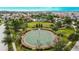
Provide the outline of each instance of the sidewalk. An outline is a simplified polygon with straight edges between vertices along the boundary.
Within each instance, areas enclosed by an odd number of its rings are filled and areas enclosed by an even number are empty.
[[[3,23],[1,26],[0,24],[0,51],[7,51],[8,49],[6,44],[5,46],[3,42],[2,44],[2,40],[4,39],[4,33],[3,33],[5,29],[5,27]]]
[[[71,51],[79,51],[79,42],[78,40],[74,46]]]

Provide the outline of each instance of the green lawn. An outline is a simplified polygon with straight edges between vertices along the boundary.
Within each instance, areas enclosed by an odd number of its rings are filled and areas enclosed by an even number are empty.
[[[28,24],[28,28],[32,28],[36,26],[36,24],[42,24],[44,28],[45,27],[47,28],[52,27],[50,26],[54,24],[53,23],[43,22],[29,22]]]
[[[62,29],[60,29],[56,32],[59,33],[64,33],[64,36],[68,37],[68,36],[74,32],[74,29],[66,28]]]
[[[67,43],[69,42],[68,38],[70,34],[71,35],[73,32],[74,34],[74,29],[69,28],[65,28],[63,29],[58,29],[60,30],[56,31],[57,35],[59,33],[63,33],[63,36],[61,37],[64,42]]]

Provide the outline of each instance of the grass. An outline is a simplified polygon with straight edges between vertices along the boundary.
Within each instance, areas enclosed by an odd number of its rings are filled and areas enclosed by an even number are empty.
[[[64,48],[65,51],[67,51],[71,50],[74,45],[75,45],[76,41],[74,41],[69,44],[70,41],[68,39],[69,35],[70,35],[75,32],[74,29],[68,28],[63,28],[65,29],[60,29],[55,33],[63,33],[63,36],[61,37],[65,44],[66,44]]]
[[[62,40],[67,43],[69,40],[67,39],[69,36],[70,35],[73,33],[74,33],[74,29],[68,28],[63,28],[65,29],[60,29],[55,33],[59,34],[57,33],[63,33],[63,36],[60,38],[64,39]]]
[[[66,51],[70,51],[76,43],[76,41],[71,42],[70,44],[65,46],[64,49]],[[69,42],[68,41],[68,43],[69,43]]]
[[[61,32],[65,34],[63,35],[67,37],[74,32],[74,30],[69,28],[64,28],[66,29],[61,29],[56,32],[62,33]]]
[[[52,27],[50,26],[54,24],[53,23],[45,22],[29,22],[28,24],[28,28],[32,28],[36,26],[36,24],[40,24],[39,23],[43,25],[43,27],[50,28],[48,27]]]

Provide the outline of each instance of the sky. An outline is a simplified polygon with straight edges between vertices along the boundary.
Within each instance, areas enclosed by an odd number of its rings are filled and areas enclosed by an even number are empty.
[[[38,7],[37,6],[45,7],[44,6],[48,7],[47,6],[51,7],[54,6],[54,7],[59,6],[79,6],[79,5],[78,1],[74,0],[72,0],[72,3],[71,0],[0,0],[0,7],[7,6],[5,7],[9,6],[7,7],[11,7],[14,6],[12,7],[18,6],[19,7],[26,6],[24,7],[28,6],[26,7],[30,6],[34,7],[34,6]]]
[[[71,6],[70,7],[74,6],[72,7],[76,6],[79,7],[79,5],[78,1],[76,1],[72,0],[72,3],[71,0],[4,0],[0,0],[0,7],[64,7],[66,6],[67,7]],[[53,10],[58,10],[59,11],[60,10],[64,10],[60,8],[54,8]],[[21,11],[25,9],[20,8],[22,9],[17,9],[15,8],[14,10],[17,10],[15,11],[20,10],[21,10]],[[0,10],[4,10],[5,12],[6,9],[3,8],[3,9],[0,8]],[[48,8],[50,9],[42,9],[45,10],[51,10],[53,9]],[[7,9],[7,10],[11,10],[11,9]],[[36,10],[38,10],[37,8]],[[13,8],[12,10],[13,11]],[[40,8],[40,10],[41,10],[41,9]]]

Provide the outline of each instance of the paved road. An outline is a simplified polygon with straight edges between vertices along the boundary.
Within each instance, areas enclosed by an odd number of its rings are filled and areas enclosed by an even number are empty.
[[[74,46],[71,51],[79,51],[79,42],[78,40]]]
[[[3,42],[2,44],[2,40],[4,40],[4,33],[3,33],[5,29],[5,27],[3,23],[1,26],[0,24],[0,51],[7,51],[8,49],[6,44],[5,46]]]

